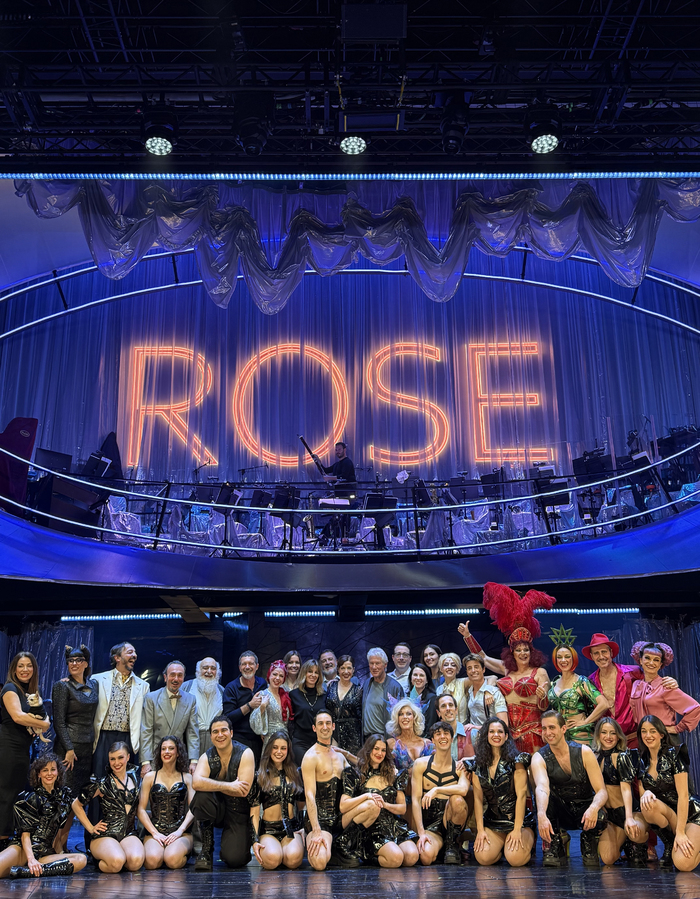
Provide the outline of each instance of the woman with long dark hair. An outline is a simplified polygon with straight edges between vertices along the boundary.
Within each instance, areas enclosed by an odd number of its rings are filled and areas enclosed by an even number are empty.
[[[129,768],[130,748],[125,742],[116,742],[110,746],[108,756],[108,771],[101,779],[92,781],[73,803],[72,807],[81,824],[92,837],[90,844],[91,853],[99,863],[99,870],[105,873],[118,873],[123,869],[133,872],[141,868],[146,857],[143,844],[136,834],[135,822],[139,796],[138,772],[136,768]],[[93,826],[85,814],[84,805],[95,797],[99,797],[100,821]]]
[[[260,865],[267,870],[274,870],[281,865],[289,869],[298,868],[302,863],[304,852],[303,825],[299,816],[304,797],[299,771],[294,762],[291,741],[285,729],[272,733],[263,750],[255,784],[248,798],[252,807],[251,820],[253,832],[253,852]]]
[[[390,868],[409,867],[417,863],[419,856],[416,844],[417,834],[410,830],[405,820],[401,816],[406,812],[405,774],[398,778],[391,756],[387,750],[387,744],[382,735],[373,733],[365,742],[359,752],[357,768],[347,768],[343,773],[343,794],[340,800],[343,830],[358,837],[364,851],[365,857],[376,860],[380,867]]]
[[[603,865],[613,865],[617,861],[626,842],[626,854],[629,864],[634,867],[645,867],[648,826],[640,812],[638,798],[633,796],[632,785],[636,777],[635,763],[627,747],[627,740],[621,727],[614,718],[606,716],[597,721],[591,746],[599,762],[608,795],[605,808],[607,813],[608,823],[606,830],[601,834],[598,847]]]
[[[326,707],[333,717],[336,724],[334,738],[339,749],[344,751],[349,762],[354,762],[362,744],[362,687],[352,682],[355,671],[354,658],[348,654],[339,656],[337,663],[338,680],[328,683],[326,691]]]
[[[425,729],[426,733],[437,721],[437,695],[431,672],[424,663],[417,663],[412,667],[409,679],[412,686],[408,697],[420,707],[425,720]]]
[[[527,810],[529,753],[519,751],[506,723],[493,715],[481,727],[475,748],[476,754],[473,764],[472,786],[474,795],[474,809],[477,825],[477,835],[474,845],[474,855],[480,865],[493,865],[504,855],[510,866],[519,867],[529,862],[535,840],[533,814]]]
[[[326,695],[323,689],[319,663],[316,659],[308,659],[301,667],[296,688],[290,692],[289,696],[294,716],[294,724],[292,738],[293,753],[296,764],[300,766],[306,752],[317,741],[313,726],[317,712],[325,710],[326,704]]]
[[[0,850],[5,849],[14,830],[14,806],[18,796],[25,787],[30,766],[30,748],[36,734],[46,732],[50,727],[50,721],[44,710],[43,703],[38,692],[39,671],[36,659],[30,651],[19,651],[11,661],[6,682],[0,695],[0,827]]]
[[[184,867],[193,847],[193,837],[189,831],[195,819],[188,807],[194,796],[187,750],[180,739],[172,735],[167,735],[161,739],[155,750],[152,770],[146,774],[141,785],[138,808],[138,817],[147,832],[144,842],[145,854],[145,869],[152,870],[159,868],[164,864],[167,868],[176,869]],[[150,815],[146,812],[150,801]]]
[[[261,704],[250,713],[250,728],[257,734],[263,737],[263,749],[272,734],[282,729],[286,730],[290,722],[293,718],[292,705],[288,694],[283,687],[286,679],[286,665],[281,659],[271,663],[268,670],[267,677],[268,686],[260,694],[262,698]]]
[[[420,656],[421,662],[427,667],[431,674],[431,679],[435,690],[443,681],[443,677],[439,669],[439,661],[442,651],[439,646],[432,644],[428,644],[423,649]]]
[[[283,658],[286,668],[285,688],[288,692],[295,688],[298,676],[301,668],[302,660],[300,655],[297,651],[293,650],[286,653]]]
[[[700,799],[689,793],[689,760],[686,745],[671,745],[666,725],[655,715],[646,715],[640,721],[637,729],[639,751],[638,777],[640,785],[640,809],[645,820],[660,837],[664,845],[664,853],[659,862],[661,867],[675,867],[682,871],[694,871],[700,860]]]
[[[631,649],[631,657],[639,664],[642,675],[641,679],[633,681],[630,696],[630,706],[635,722],[639,723],[645,715],[655,715],[665,724],[671,745],[681,745],[681,734],[696,729],[700,723],[700,704],[692,697],[679,689],[665,689],[665,679],[661,675],[661,669],[673,662],[674,654],[672,648],[664,643],[639,641]]]
[[[9,847],[0,854],[0,877],[25,878],[47,876],[66,876],[83,869],[88,861],[83,853],[57,853],[54,844],[71,811],[72,793],[64,781],[64,767],[55,753],[46,753],[38,758],[31,766],[29,774],[30,791],[20,794],[14,809],[16,830]]]

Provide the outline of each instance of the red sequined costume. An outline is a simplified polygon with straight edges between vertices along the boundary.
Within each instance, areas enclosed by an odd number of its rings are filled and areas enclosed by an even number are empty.
[[[541,734],[540,715],[547,707],[547,699],[541,700],[536,699],[532,702],[507,703],[509,723],[511,734],[520,752],[527,752],[531,754],[544,745]],[[516,681],[509,675],[498,680],[497,685],[505,698],[513,691],[522,700],[535,696],[538,684],[534,676],[528,675]]]

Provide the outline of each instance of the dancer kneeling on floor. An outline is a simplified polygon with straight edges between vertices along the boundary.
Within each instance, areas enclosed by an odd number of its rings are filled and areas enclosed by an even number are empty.
[[[329,863],[344,867],[357,867],[362,863],[358,853],[354,852],[351,841],[343,835],[340,808],[343,772],[347,766],[346,759],[332,744],[335,727],[331,714],[325,710],[320,710],[315,713],[313,728],[317,743],[304,754],[301,768],[306,805],[305,822],[307,856],[309,863],[314,870],[324,870]]]
[[[612,865],[617,861],[624,845],[627,860],[632,867],[646,867],[646,846],[649,827],[640,813],[638,797],[633,796],[632,785],[636,777],[635,763],[627,747],[627,740],[618,722],[613,717],[604,717],[598,721],[593,735],[592,748],[599,762],[608,796],[606,807],[608,824],[599,841],[599,854],[604,865]]]
[[[642,815],[660,837],[665,847],[663,856],[659,863],[663,867],[675,866],[681,871],[694,871],[700,860],[700,798],[689,794],[689,760],[686,745],[675,746],[670,744],[669,733],[661,720],[652,714],[642,717],[638,727],[640,802]]]
[[[229,868],[238,868],[246,865],[250,862],[251,839],[249,828],[250,807],[247,798],[255,777],[255,761],[253,750],[233,739],[231,721],[226,715],[213,717],[209,728],[212,747],[199,758],[193,777],[195,795],[190,804],[190,810],[200,825],[202,841],[202,849],[195,864],[195,870],[207,872],[213,870],[214,838],[214,827],[223,827],[221,839],[221,858]]]
[[[138,771],[128,767],[130,752],[128,745],[123,742],[116,742],[110,746],[108,754],[108,772],[99,780],[92,780],[73,803],[72,807],[78,820],[93,838],[90,843],[91,854],[99,863],[99,870],[105,873],[118,873],[124,869],[134,872],[142,867],[145,857],[144,847],[135,830],[135,821],[139,795]],[[92,826],[84,810],[84,804],[99,797],[100,821]]]
[[[566,830],[581,830],[581,855],[584,866],[599,867],[598,842],[607,825],[607,816],[604,807],[608,797],[600,768],[592,750],[588,746],[566,740],[566,726],[561,713],[551,710],[541,716],[542,736],[546,744],[532,756],[531,768],[535,781],[539,833],[543,843],[543,865],[553,867],[567,864],[565,843],[569,838]]]
[[[418,758],[413,765],[411,787],[413,819],[414,827],[419,836],[417,847],[422,865],[430,865],[435,861],[444,845],[444,864],[461,864],[460,837],[467,818],[468,811],[465,797],[469,790],[469,780],[464,766],[453,761],[451,750],[454,732],[450,723],[439,721],[428,731],[428,736],[434,743],[435,751],[431,756]]]
[[[482,726],[476,740],[476,757],[472,765],[472,785],[474,796],[474,809],[477,826],[477,836],[474,842],[474,854],[480,865],[491,865],[499,861],[503,853],[510,866],[519,867],[529,862],[535,840],[534,815],[527,809],[528,787],[527,771],[532,757],[527,752],[519,752],[507,725],[499,717],[492,716]]]
[[[31,765],[29,776],[30,790],[20,794],[14,808],[15,832],[8,848],[0,854],[0,877],[23,878],[72,874],[83,869],[87,863],[87,857],[81,853],[56,853],[54,847],[55,839],[71,813],[71,791],[64,783],[64,769],[58,757],[52,753],[46,753]]]
[[[365,742],[359,753],[357,768],[346,768],[343,774],[343,795],[340,800],[340,808],[345,835],[355,834],[359,850],[366,860],[377,862],[380,867],[393,868],[414,866],[418,860],[418,851],[416,846],[417,834],[410,830],[405,820],[399,816],[406,813],[405,785],[408,779],[406,771],[398,778],[391,754],[387,754],[387,742],[381,734],[373,734]]]
[[[167,868],[176,869],[184,867],[193,847],[193,836],[188,832],[195,820],[188,806],[194,795],[187,751],[180,739],[170,734],[162,738],[155,748],[152,771],[145,775],[141,788],[137,816],[147,832],[144,841],[146,870],[159,869],[164,863]],[[150,801],[150,815],[146,812]]]
[[[255,784],[248,798],[251,807],[251,821],[254,856],[265,870],[274,870],[281,865],[290,869],[298,868],[302,863],[304,852],[303,828],[298,813],[304,798],[299,772],[294,762],[290,737],[285,729],[270,734],[263,750]]]

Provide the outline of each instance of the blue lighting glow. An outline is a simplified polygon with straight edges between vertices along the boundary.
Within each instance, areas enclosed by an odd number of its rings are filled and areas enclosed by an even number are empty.
[[[181,618],[180,614],[172,613],[137,614],[98,615],[69,615],[61,616],[61,622],[77,622],[100,621],[148,620],[172,620]]]
[[[335,617],[336,612],[332,610],[302,610],[298,611],[271,611],[263,613],[265,618],[283,618],[300,617],[313,618],[322,617],[326,618]]]
[[[87,180],[183,181],[266,182],[292,181],[301,182],[396,181],[478,181],[495,180],[518,181],[543,180],[556,181],[560,180],[643,179],[700,179],[700,171],[590,172],[579,172],[477,173],[460,172],[384,173],[313,173],[295,174],[273,173],[151,173],[143,172],[121,173],[77,173],[68,175],[59,173],[0,173],[0,180],[54,180],[58,179],[70,181]]]

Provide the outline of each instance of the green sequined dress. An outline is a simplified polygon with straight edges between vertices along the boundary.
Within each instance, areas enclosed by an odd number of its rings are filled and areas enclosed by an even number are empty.
[[[560,679],[559,677],[552,681],[548,694],[548,700],[551,708],[562,714],[567,724],[572,717],[581,714],[586,718],[591,714],[597,703],[597,699],[601,694],[588,678],[578,675],[572,687],[558,694],[555,691],[555,686]],[[595,723],[586,726],[576,725],[567,727],[566,738],[580,743],[590,744],[595,727]]]

